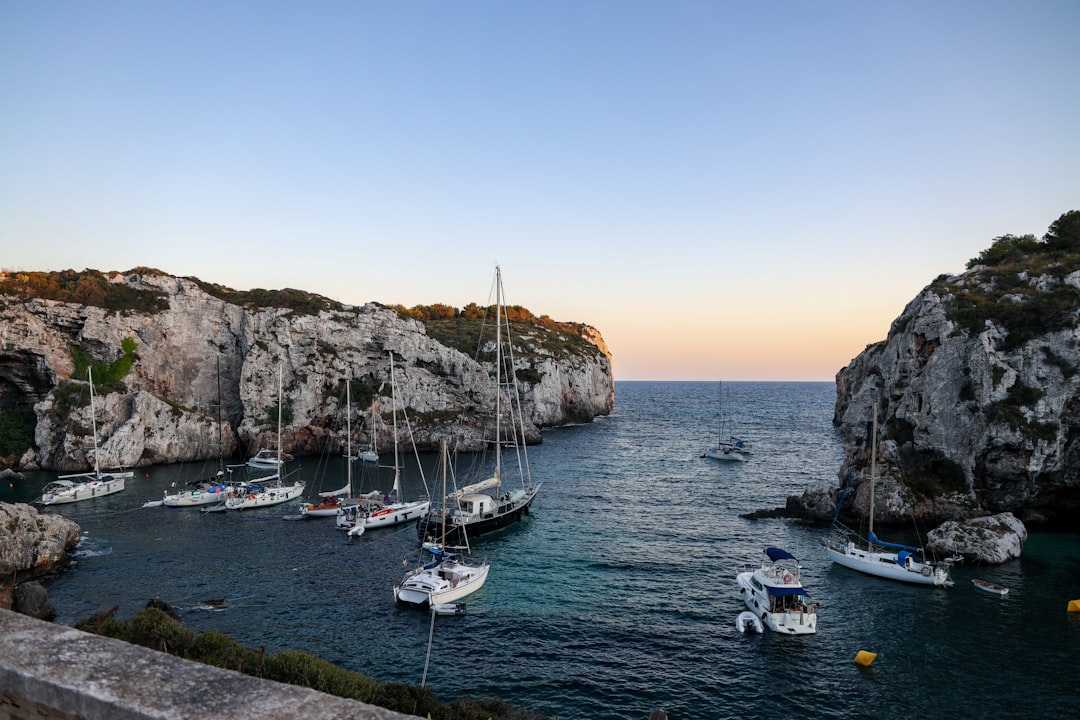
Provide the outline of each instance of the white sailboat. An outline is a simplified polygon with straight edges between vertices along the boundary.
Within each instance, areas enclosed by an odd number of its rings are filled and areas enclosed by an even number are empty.
[[[340,517],[347,502],[355,505],[356,499],[351,499],[352,493],[352,464],[354,460],[351,450],[351,378],[346,377],[346,450],[345,454],[346,466],[346,483],[343,487],[333,490],[317,493],[321,500],[317,503],[300,503],[300,514],[304,517]]]
[[[297,499],[302,495],[305,485],[304,481],[299,479],[289,485],[284,484],[282,474],[285,462],[279,461],[274,475],[259,478],[257,482],[246,483],[231,489],[230,496],[224,501],[224,508],[232,510],[240,510],[277,505]],[[277,457],[281,459],[282,415],[282,368],[279,364],[278,397],[278,438]]]
[[[823,542],[828,556],[835,563],[854,570],[879,577],[920,585],[952,587],[953,583],[949,576],[949,562],[935,563],[926,561],[921,549],[905,545],[885,542],[877,538],[873,531],[874,517],[874,491],[876,479],[877,432],[877,403],[873,407],[869,516],[869,529],[865,542],[850,530],[834,520],[830,534]],[[840,510],[838,505],[837,516]]]
[[[221,386],[219,369],[218,374],[218,390],[217,415],[219,464],[217,473],[209,478],[187,482],[187,488],[170,493],[166,488],[161,503],[166,507],[196,507],[215,504],[223,502],[226,498],[231,485],[227,478],[223,452],[223,446],[221,412]]]
[[[720,383],[719,417],[718,422],[719,426],[718,437],[718,443],[713,447],[706,448],[702,455],[703,458],[709,458],[723,461],[746,462],[752,454],[752,445],[745,440],[732,435],[725,438],[725,418],[723,408],[722,387]]]
[[[423,499],[412,501],[404,501],[401,497],[401,474],[402,466],[399,456],[399,437],[397,420],[398,392],[392,351],[390,357],[390,377],[393,401],[394,477],[392,489],[381,501],[367,497],[363,498],[352,508],[343,508],[336,522],[341,529],[348,529],[352,537],[364,531],[355,529],[359,526],[368,529],[391,526],[417,520],[429,511],[431,504],[430,499]]]
[[[88,380],[90,396],[90,406],[94,447],[94,472],[59,476],[57,480],[48,483],[42,490],[42,495],[37,502],[43,505],[65,504],[108,495],[125,490],[125,477],[130,477],[133,472],[111,472],[103,473],[100,468],[98,440],[96,426],[96,409],[94,399],[94,386],[92,376],[92,370],[88,368]]]
[[[468,561],[455,553],[446,551],[446,526],[444,522],[442,535],[439,544],[427,544],[423,548],[435,557],[429,564],[422,564],[408,573],[402,581],[394,586],[394,598],[398,602],[422,609],[434,608],[441,613],[451,604],[480,589],[486,581],[491,565],[485,561]],[[449,460],[445,440],[442,444],[443,495],[446,499],[446,477]]]
[[[510,341],[510,326],[505,310],[501,269],[496,265],[495,296],[495,393],[494,434],[491,440],[495,458],[494,475],[451,492],[447,500],[453,504],[444,508],[445,514],[430,512],[417,525],[419,539],[423,542],[437,539],[440,527],[445,525],[446,541],[454,545],[461,545],[466,537],[473,538],[499,530],[520,521],[527,515],[542,483],[533,483],[529,466],[520,395],[514,375],[513,345]],[[504,476],[503,448],[513,449],[516,462],[517,487],[509,487]]]

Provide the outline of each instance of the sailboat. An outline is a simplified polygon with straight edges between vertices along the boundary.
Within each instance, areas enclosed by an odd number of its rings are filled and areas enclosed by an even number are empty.
[[[868,534],[864,543],[854,532],[837,522],[843,497],[838,504],[829,536],[823,541],[828,557],[834,562],[845,567],[874,576],[920,585],[952,587],[953,583],[949,576],[949,562],[935,563],[926,561],[922,549],[905,545],[881,541],[874,533],[874,491],[876,479],[877,435],[877,404],[874,402],[871,436],[871,465]]]
[[[402,581],[394,586],[395,601],[423,609],[432,608],[442,614],[454,602],[480,589],[484,585],[491,566],[487,561],[470,561],[463,559],[456,553],[447,551],[447,525],[444,521],[441,525],[442,533],[438,544],[425,544],[423,549],[435,556],[430,563],[421,565],[408,573]],[[446,478],[449,461],[445,440],[442,447],[443,498],[446,503]]]
[[[284,461],[279,460],[274,475],[259,478],[258,482],[246,483],[231,489],[229,497],[224,502],[225,509],[240,510],[277,505],[293,500],[301,496],[305,485],[304,481],[299,479],[290,485],[284,485],[282,475]],[[277,457],[281,459],[282,415],[282,368],[279,364],[278,395],[278,408]]]
[[[725,439],[725,417],[723,412],[722,391],[722,382],[720,388],[721,392],[720,401],[718,442],[716,446],[706,448],[701,457],[725,461],[745,462],[751,455],[752,445],[745,440],[731,435]]]
[[[224,502],[231,484],[226,479],[226,470],[224,461],[222,432],[220,367],[217,380],[218,384],[217,418],[218,434],[218,470],[216,474],[208,478],[190,481],[187,484],[188,488],[171,493],[166,488],[161,503],[166,507],[196,507]]]
[[[351,449],[351,378],[346,378],[346,450],[345,457],[347,468],[345,486],[338,489],[317,493],[321,500],[317,503],[300,503],[300,514],[304,517],[319,517],[342,516],[346,503],[350,503],[355,506],[357,499],[351,499],[352,491],[352,474],[354,458]]]
[[[417,523],[418,536],[422,542],[436,539],[440,527],[445,524],[446,542],[459,546],[466,536],[473,538],[499,530],[520,521],[527,515],[542,483],[533,483],[530,475],[520,397],[513,371],[514,363],[509,321],[505,312],[501,269],[496,265],[495,289],[496,293],[495,316],[495,403],[493,444],[495,457],[494,473],[491,477],[455,490],[446,499],[453,504],[443,509],[445,514],[430,512]],[[505,484],[503,458],[503,447],[514,450],[517,467],[518,486],[507,490]]]
[[[90,396],[90,406],[94,447],[94,472],[69,475],[62,475],[44,487],[38,503],[48,505],[71,503],[120,492],[125,489],[125,478],[132,475],[131,471],[102,473],[99,460],[100,451],[98,444],[96,425],[96,409],[94,401],[94,385],[92,377],[92,369],[88,368],[88,380]]]
[[[349,530],[352,537],[364,531],[356,529],[361,526],[365,529],[390,526],[419,519],[430,510],[431,504],[429,499],[406,501],[401,500],[401,474],[402,466],[399,456],[398,428],[397,419],[398,393],[392,351],[390,357],[390,376],[393,399],[394,470],[394,480],[391,492],[380,501],[369,497],[361,498],[359,504],[352,508],[346,508],[339,514],[337,523],[340,528]]]

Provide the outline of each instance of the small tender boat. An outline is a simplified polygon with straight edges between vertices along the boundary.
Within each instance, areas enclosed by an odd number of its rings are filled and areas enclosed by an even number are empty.
[[[1008,588],[991,582],[979,579],[972,579],[972,582],[975,587],[981,590],[1001,596],[1007,595],[1009,591]]]
[[[759,618],[753,612],[747,611],[743,611],[737,616],[736,623],[737,630],[742,633],[763,633],[763,626]]]
[[[801,565],[795,557],[781,548],[769,547],[764,552],[768,559],[758,567],[747,566],[736,578],[743,600],[748,610],[758,618],[764,627],[782,634],[799,635],[816,633],[817,605],[810,600],[809,594],[801,584]]]
[[[431,606],[431,611],[436,614],[441,615],[464,615],[466,612],[466,603],[437,603],[432,605]]]

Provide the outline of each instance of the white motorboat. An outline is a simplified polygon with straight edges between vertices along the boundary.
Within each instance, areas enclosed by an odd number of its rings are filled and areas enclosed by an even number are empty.
[[[787,635],[801,635],[817,633],[817,605],[811,602],[809,594],[801,584],[801,566],[795,557],[783,549],[770,547],[764,551],[768,559],[756,568],[747,567],[736,576],[743,600],[749,611],[755,614],[764,626],[775,632]]]
[[[247,461],[247,465],[252,468],[261,469],[277,469],[279,465],[293,461],[294,457],[290,454],[270,449],[261,449]]]
[[[916,547],[882,541],[874,533],[874,493],[876,478],[877,434],[877,403],[873,405],[871,464],[869,508],[869,528],[865,542],[834,518],[830,533],[823,542],[828,556],[835,563],[866,574],[913,584],[932,586],[951,587],[953,583],[949,576],[950,562],[934,563],[925,560],[922,550]],[[840,510],[839,503],[836,512],[838,517]],[[848,477],[854,468],[854,461]]]

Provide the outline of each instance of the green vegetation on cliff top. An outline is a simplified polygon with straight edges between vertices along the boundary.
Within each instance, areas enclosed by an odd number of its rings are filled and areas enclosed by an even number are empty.
[[[1080,287],[1064,282],[1066,277],[1080,269],[1080,211],[1069,211],[1057,219],[1040,241],[1032,235],[996,237],[991,246],[966,264],[970,273],[962,277],[962,282],[947,276],[939,277],[931,287],[946,299],[950,317],[962,328],[974,334],[984,331],[988,320],[1005,332],[997,347],[1004,352],[1011,351],[1042,335],[1076,327],[1080,298]]]

